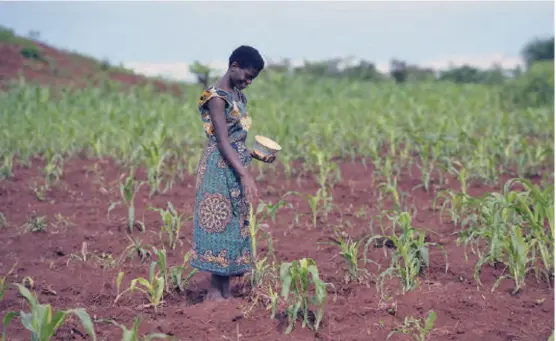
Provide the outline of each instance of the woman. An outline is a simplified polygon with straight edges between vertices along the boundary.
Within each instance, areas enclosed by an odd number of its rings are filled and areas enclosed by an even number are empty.
[[[193,245],[192,266],[200,270],[212,273],[211,287],[208,295],[209,299],[224,299],[230,297],[230,277],[242,275],[251,270],[252,263],[249,224],[250,203],[256,205],[257,191],[255,183],[247,168],[253,158],[268,163],[274,162],[274,157],[262,159],[247,149],[245,142],[251,121],[246,110],[247,99],[242,92],[258,75],[264,67],[264,61],[257,50],[249,46],[239,46],[230,56],[228,70],[218,82],[204,91],[199,100],[199,108],[205,132],[209,140],[200,160],[197,171]]]

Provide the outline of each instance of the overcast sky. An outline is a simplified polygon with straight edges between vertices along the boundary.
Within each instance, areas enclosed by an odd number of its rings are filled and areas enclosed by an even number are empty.
[[[266,59],[289,58],[296,62],[350,56],[375,62],[380,69],[387,70],[390,58],[399,58],[415,64],[439,68],[466,63],[486,68],[496,61],[507,67],[521,63],[520,50],[526,42],[535,37],[548,37],[554,34],[554,6],[552,1],[533,2],[502,1],[492,2],[478,1],[376,2],[258,1],[146,2],[132,1],[110,2],[37,2],[0,2],[0,24],[24,35],[31,30],[39,30],[42,40],[55,46],[73,50],[115,63],[122,63],[144,73],[189,78],[188,65],[197,59],[223,69],[232,50],[240,44],[250,44],[259,49]]]

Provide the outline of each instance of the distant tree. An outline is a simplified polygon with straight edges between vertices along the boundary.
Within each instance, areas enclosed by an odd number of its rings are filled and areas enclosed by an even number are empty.
[[[295,73],[311,75],[319,76],[323,76],[327,75],[332,65],[329,61],[325,60],[326,61],[309,61],[305,60],[303,66],[295,67]]]
[[[109,59],[107,57],[103,59],[100,65],[101,70],[103,70],[105,71],[110,69],[111,68],[111,64]]]
[[[441,71],[439,79],[443,81],[450,81],[456,83],[480,83],[480,71],[476,68],[468,65],[464,65],[459,67],[455,67],[445,71]]]
[[[504,104],[508,104],[512,107],[517,108],[521,108],[554,107],[554,65],[553,61],[537,61],[525,72],[507,82],[502,90],[500,94]]]
[[[505,72],[501,67],[496,65],[487,70],[483,70],[467,65],[462,66],[449,69],[451,70],[441,71],[439,79],[445,81],[450,81],[456,83],[471,83],[494,84],[500,84],[506,79]]]
[[[211,71],[212,71],[208,65],[201,64],[200,62],[196,61],[189,67],[189,68],[192,73],[196,75],[198,84],[202,85],[204,87],[202,88],[207,88],[210,81]]]
[[[341,75],[347,77],[354,79],[357,79],[369,81],[375,81],[384,79],[384,77],[376,68],[375,64],[367,61],[361,60],[358,65],[351,66],[347,67],[342,71]]]
[[[436,73],[434,69],[430,68],[426,68],[420,67],[416,65],[410,65],[406,67],[407,78],[406,79],[407,82],[428,82],[436,80]]]
[[[403,83],[406,81],[407,77],[407,65],[405,61],[398,60],[396,59],[392,59],[390,65],[390,74],[394,80],[398,83]]]
[[[540,61],[554,61],[554,37],[546,39],[541,39],[537,38],[527,43],[523,48],[521,53],[523,57],[528,68],[534,63]]]
[[[280,61],[274,61],[270,59],[268,59],[266,69],[281,73],[288,73],[292,71],[291,61],[289,59],[285,58]]]
[[[40,32],[37,30],[30,30],[27,35],[28,35],[29,38],[36,41],[40,40]]]

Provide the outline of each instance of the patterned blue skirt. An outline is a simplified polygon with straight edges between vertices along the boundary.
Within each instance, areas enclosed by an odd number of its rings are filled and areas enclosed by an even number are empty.
[[[249,228],[249,203],[246,198],[239,177],[235,171],[222,157],[215,142],[211,141],[204,150],[197,169],[196,196],[194,218],[193,248],[192,252],[191,265],[199,270],[210,272],[214,274],[228,276],[241,275],[252,270],[251,243]],[[243,142],[236,142],[231,144],[238,154],[243,165],[247,167],[251,161],[251,157]]]

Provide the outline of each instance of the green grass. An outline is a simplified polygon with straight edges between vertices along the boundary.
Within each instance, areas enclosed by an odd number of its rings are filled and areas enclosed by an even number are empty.
[[[427,186],[427,176],[458,163],[466,168],[469,177],[492,182],[503,172],[516,168],[519,176],[528,176],[540,173],[543,167],[552,164],[553,146],[553,111],[549,108],[527,109],[508,111],[502,110],[497,89],[478,85],[458,86],[447,83],[409,84],[401,86],[385,83],[374,85],[369,83],[322,79],[317,82],[307,78],[270,74],[257,80],[246,92],[249,100],[248,109],[253,121],[248,142],[252,143],[254,134],[270,136],[283,146],[279,161],[286,165],[294,159],[316,160],[315,150],[323,151],[328,158],[334,155],[345,157],[367,156],[380,170],[386,167],[401,168],[415,163],[424,170],[423,185]],[[188,86],[183,98],[158,93],[147,87],[137,88],[130,92],[115,91],[113,84],[101,89],[90,88],[54,94],[52,90],[22,84],[0,95],[0,119],[3,123],[0,132],[2,160],[17,154],[23,162],[31,156],[48,152],[67,156],[85,149],[95,156],[109,156],[128,163],[145,163],[148,152],[147,145],[171,152],[186,170],[191,172],[206,141],[197,109],[197,102],[201,89],[197,86]],[[387,157],[380,151],[382,146],[387,146]],[[418,158],[410,157],[414,152]]]

